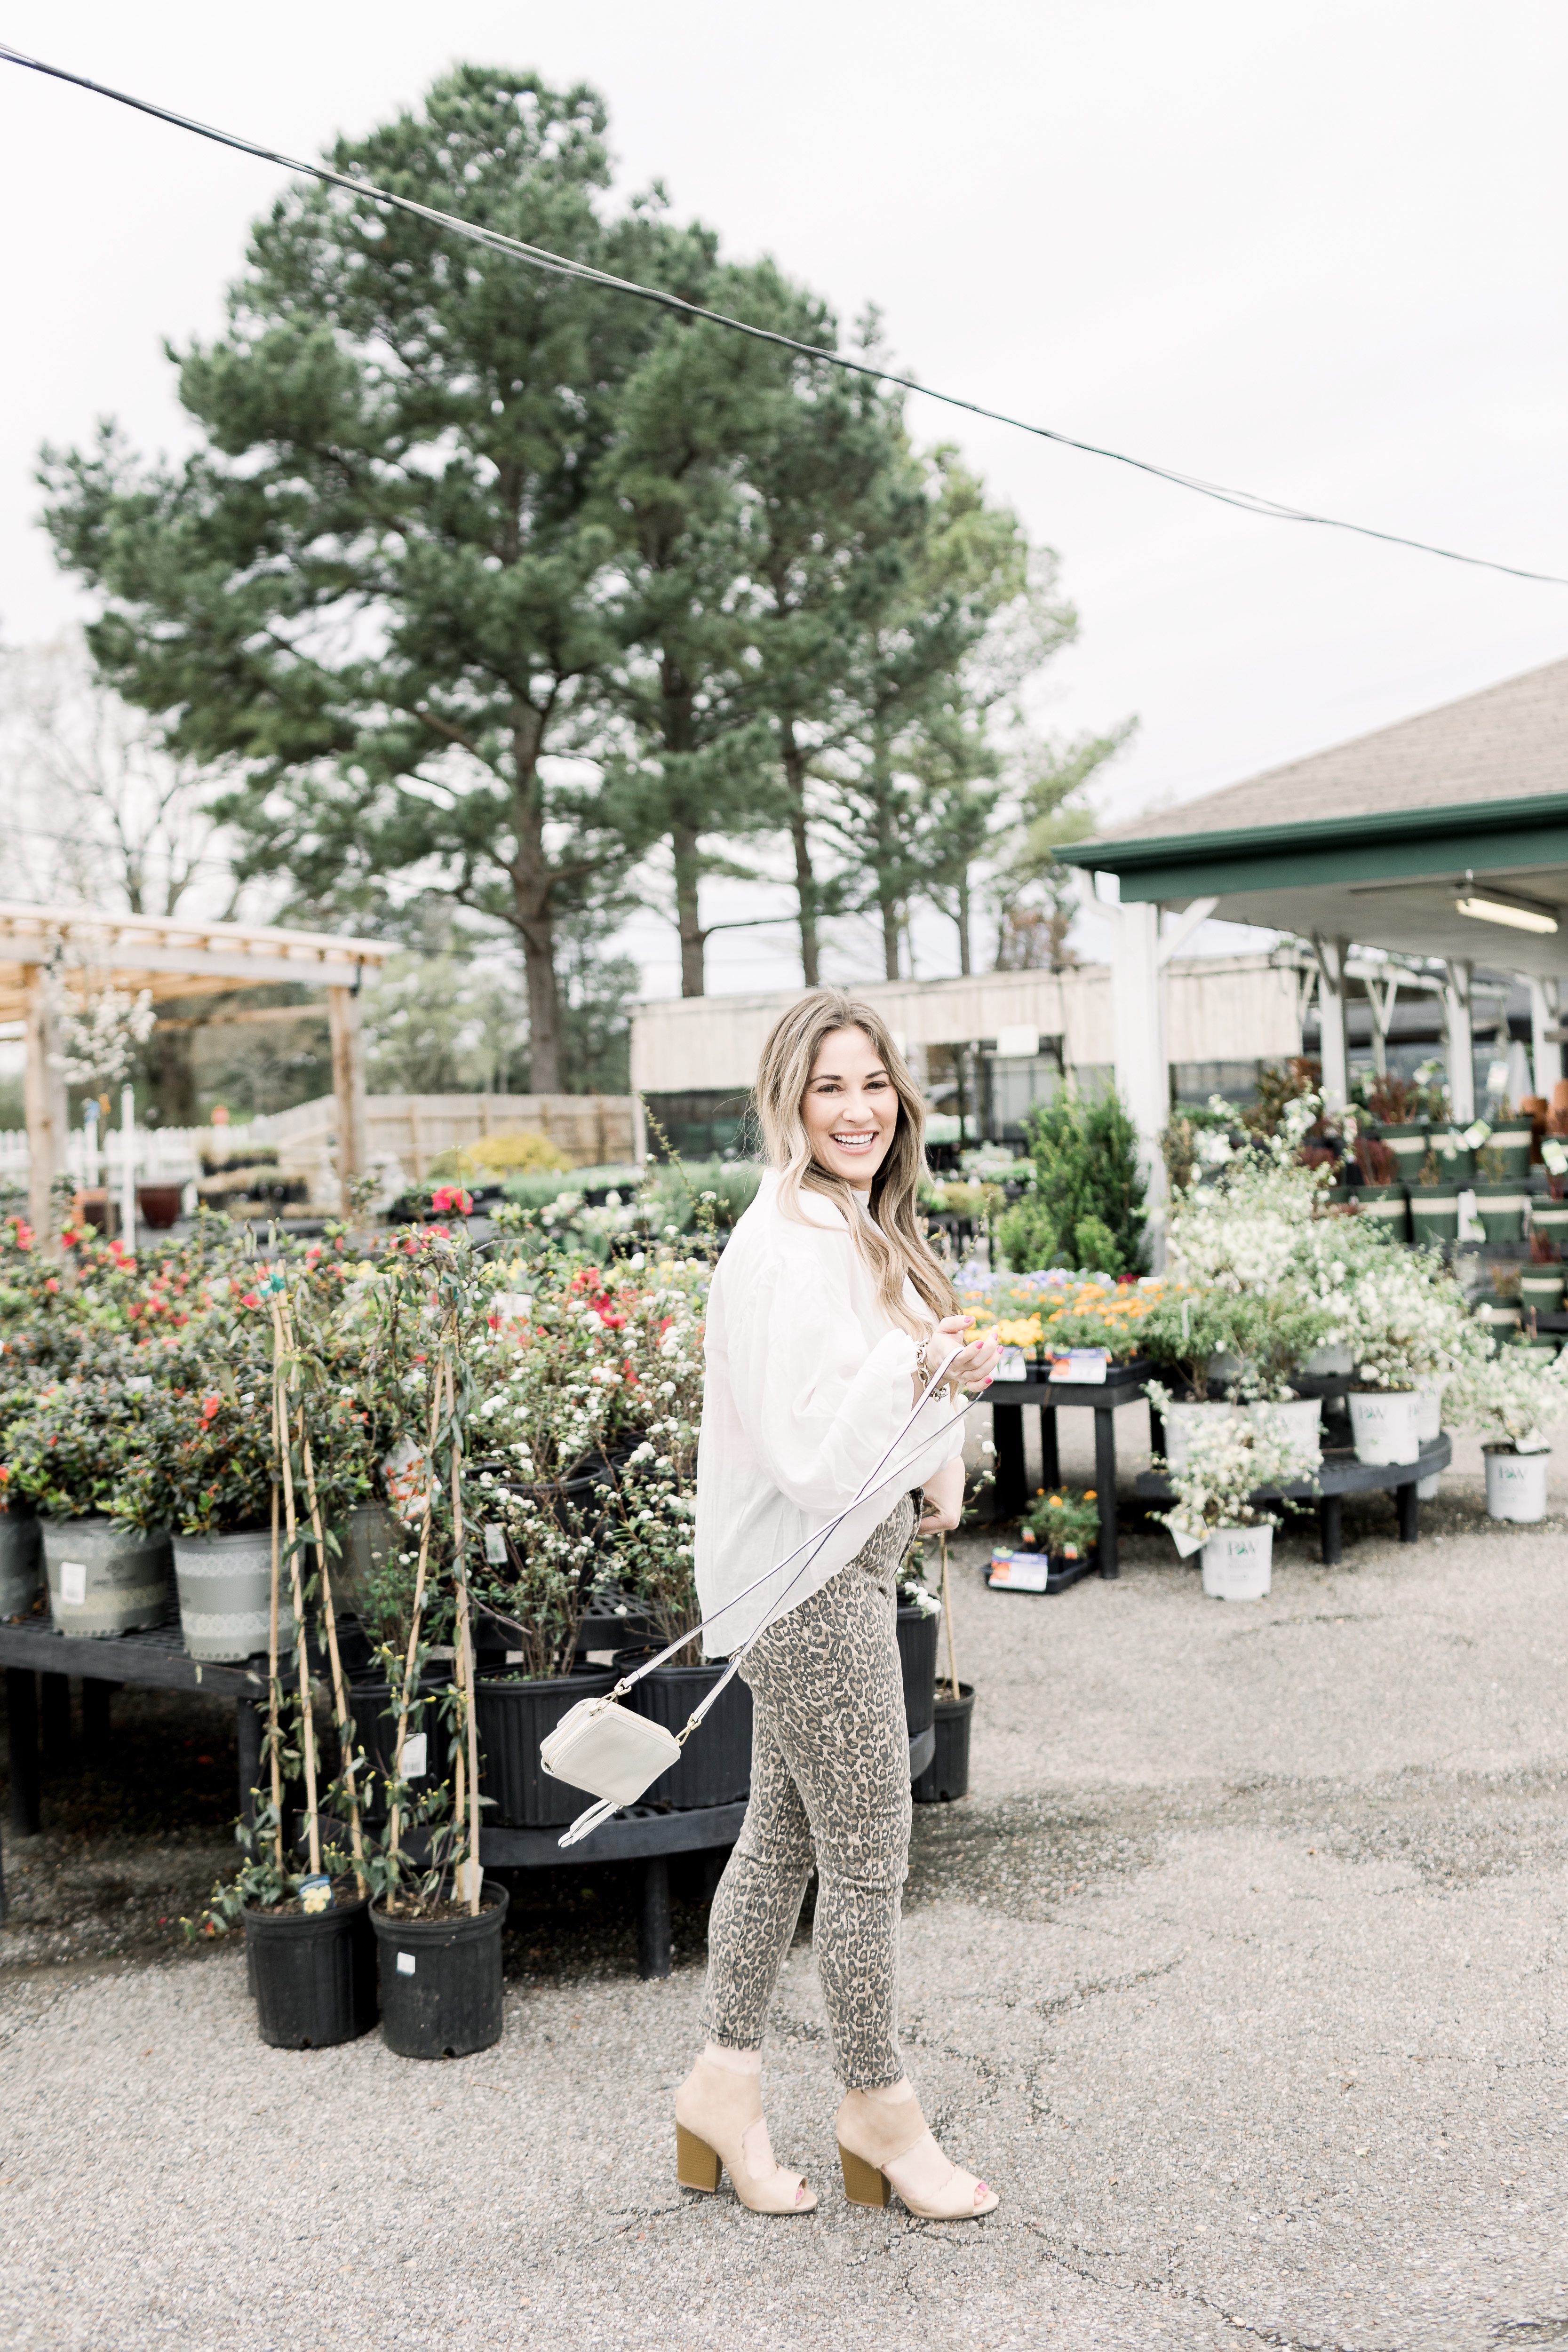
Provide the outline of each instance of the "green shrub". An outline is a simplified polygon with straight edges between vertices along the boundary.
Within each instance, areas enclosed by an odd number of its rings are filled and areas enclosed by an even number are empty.
[[[1115,1093],[1087,1102],[1065,1088],[1047,1103],[1037,1105],[1029,1117],[1030,1148],[1037,1172],[1035,1192],[1000,1219],[996,1238],[1008,1264],[1016,1272],[1058,1265],[1118,1274],[1142,1270],[1144,1263],[1145,1184],[1139,1164],[1137,1137],[1129,1116]]]

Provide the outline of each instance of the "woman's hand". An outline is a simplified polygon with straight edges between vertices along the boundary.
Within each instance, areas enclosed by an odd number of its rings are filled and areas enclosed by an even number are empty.
[[[1001,1349],[994,1337],[988,1336],[962,1349],[942,1374],[942,1385],[976,1394],[993,1381]],[[942,1319],[927,1345],[924,1358],[928,1369],[934,1371],[974,1322],[973,1316],[959,1314]]]
[[[965,1479],[964,1465],[961,1456],[955,1456],[924,1482],[925,1509],[919,1521],[918,1533],[922,1535],[956,1529],[961,1523]]]

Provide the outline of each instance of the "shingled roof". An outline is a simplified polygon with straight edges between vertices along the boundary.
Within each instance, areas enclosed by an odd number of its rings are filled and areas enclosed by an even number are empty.
[[[1568,659],[1563,659],[1432,710],[1194,799],[1108,829],[1099,837],[1108,843],[1218,833],[1310,820],[1324,823],[1398,811],[1507,801],[1568,793]]]

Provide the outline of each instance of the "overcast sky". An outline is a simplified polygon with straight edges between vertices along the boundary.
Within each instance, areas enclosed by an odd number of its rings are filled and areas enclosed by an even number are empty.
[[[573,9],[275,0],[263,11],[10,0],[5,41],[296,154],[369,128],[460,57],[594,81],[607,96],[624,187],[662,177],[678,212],[710,221],[736,257],[767,254],[829,295],[847,321],[874,300],[900,360],[925,380],[1083,437],[1292,502],[1524,566],[1568,573],[1563,239],[1568,14],[1559,1],[1332,0],[1259,9],[1255,0],[1058,0],[745,5],[745,0],[592,0]],[[914,401],[910,423],[921,437],[952,436],[1060,556],[1083,635],[1054,668],[1041,717],[1065,731],[1138,714],[1141,731],[1102,795],[1108,817],[1206,791],[1568,652],[1568,590],[1515,582],[1334,533],[1248,519],[1137,474]],[[0,184],[5,206],[7,364],[0,372],[0,632],[10,645],[47,635],[81,609],[37,531],[31,469],[39,442],[79,439],[110,413],[145,447],[178,448],[184,436],[161,343],[215,332],[249,222],[275,193],[278,173],[85,95],[0,65]],[[780,985],[795,976],[787,935],[733,930],[713,942],[710,985]],[[651,993],[675,987],[673,948],[652,919],[637,929]],[[955,969],[941,925],[921,930],[922,970]]]

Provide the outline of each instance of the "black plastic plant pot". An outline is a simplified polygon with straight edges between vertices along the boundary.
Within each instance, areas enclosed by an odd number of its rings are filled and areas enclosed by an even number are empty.
[[[485,1820],[499,1826],[540,1829],[565,1826],[577,1817],[589,1801],[584,1792],[545,1773],[540,1759],[540,1746],[569,1709],[584,1699],[608,1693],[617,1677],[603,1668],[549,1679],[479,1679],[476,1685],[477,1728],[481,1758],[479,1794],[495,1801],[486,1809]]]
[[[643,1801],[684,1809],[737,1802],[750,1796],[753,1707],[750,1689],[737,1674],[682,1749],[680,1760],[651,1784]],[[725,1670],[722,1663],[658,1667],[637,1684],[627,1696],[626,1705],[677,1735]]]
[[[508,1904],[508,1893],[498,1882],[485,1878],[479,1914],[435,1922],[387,1916],[379,1901],[370,1909],[378,1956],[384,2042],[395,2054],[413,2059],[460,2058],[494,2045],[502,2032],[502,1929]]]
[[[391,1685],[384,1681],[350,1681],[346,1693],[356,1741],[364,1753],[372,1778],[365,1805],[367,1818],[379,1821],[385,1813],[384,1782],[393,1775],[397,1716],[393,1709]],[[446,1681],[428,1678],[420,1689],[426,1702],[416,1720],[410,1720],[410,1736],[425,1735],[426,1770],[407,1775],[414,1801],[419,1801],[432,1785],[446,1778],[450,1734],[436,1699],[447,1686]]]
[[[248,1985],[256,1999],[259,2033],[265,2042],[281,2049],[327,2048],[360,2038],[374,2027],[377,2019],[376,1958],[367,1897],[355,1897],[325,1912],[311,1915],[256,1909],[244,1914]]]
[[[939,1612],[927,1613],[915,1607],[900,1606],[898,1612],[897,1634],[902,1675],[907,1726],[910,1738],[916,1738],[933,1725]]]
[[[913,1801],[922,1803],[955,1801],[967,1796],[969,1789],[971,1732],[974,1694],[973,1686],[960,1683],[958,1699],[943,1694],[951,1692],[951,1684],[942,1684],[935,1698],[933,1722],[935,1743],[932,1759],[912,1784]]]

